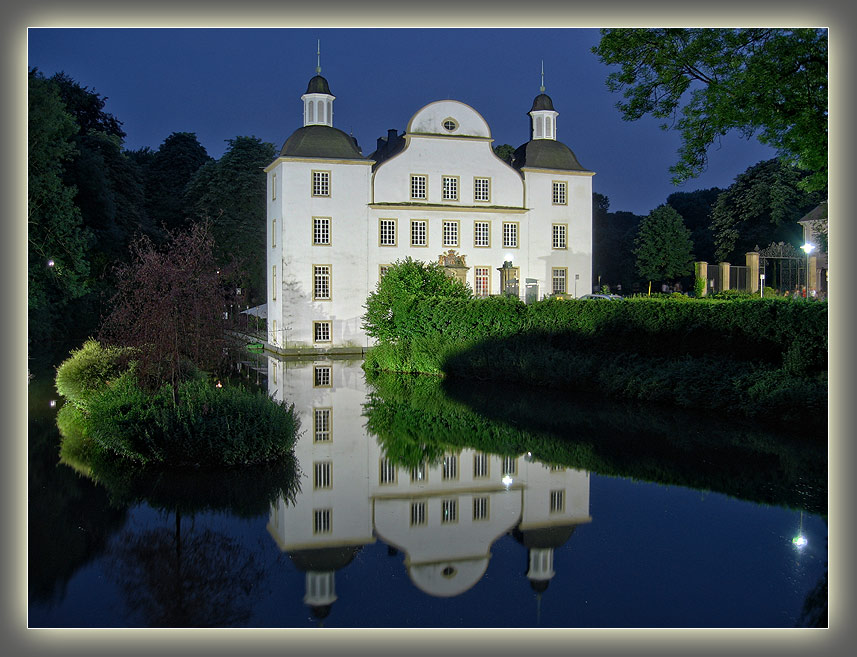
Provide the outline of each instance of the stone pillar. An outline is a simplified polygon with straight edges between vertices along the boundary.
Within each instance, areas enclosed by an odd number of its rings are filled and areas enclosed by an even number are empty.
[[[760,266],[759,253],[755,251],[745,253],[748,276],[748,289],[750,293],[754,293],[759,292],[760,284],[760,272],[759,268]]]
[[[813,255],[809,256],[808,269],[808,287],[807,294],[809,298],[810,290],[818,290],[818,283],[817,276],[818,278],[817,263],[817,256]]]
[[[704,261],[698,261],[694,263],[695,273],[695,279],[701,279],[704,284],[702,288],[702,297],[706,296],[708,292],[708,280],[707,267],[708,263]],[[696,280],[694,282],[694,289],[696,289]]]
[[[726,262],[719,263],[720,271],[720,277],[721,291],[730,289],[730,263]]]

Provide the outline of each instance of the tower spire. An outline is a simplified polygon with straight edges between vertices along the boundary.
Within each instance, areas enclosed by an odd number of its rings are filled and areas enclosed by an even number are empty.
[[[540,89],[541,93],[545,93],[544,78],[544,64],[542,59],[541,64],[541,84]]]
[[[321,73],[320,58],[320,38],[317,42],[317,60],[316,73],[319,74]]]

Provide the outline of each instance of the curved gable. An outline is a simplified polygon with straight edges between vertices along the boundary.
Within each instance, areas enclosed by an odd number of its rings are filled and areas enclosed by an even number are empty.
[[[406,131],[410,134],[428,134],[491,138],[490,129],[486,121],[475,109],[459,101],[450,100],[434,101],[416,112],[409,122]],[[444,127],[444,121],[451,120],[457,125],[451,130]]]

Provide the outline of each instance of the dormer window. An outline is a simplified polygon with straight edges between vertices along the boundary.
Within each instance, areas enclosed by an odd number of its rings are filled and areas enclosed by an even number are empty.
[[[455,120],[451,118],[446,118],[442,123],[443,128],[448,132],[454,132],[458,128],[458,124]]]

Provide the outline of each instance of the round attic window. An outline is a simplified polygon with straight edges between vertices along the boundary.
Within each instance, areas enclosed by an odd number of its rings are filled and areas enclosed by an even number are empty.
[[[453,118],[448,118],[443,120],[442,125],[445,130],[449,132],[453,132],[458,128],[458,124]]]
[[[457,571],[454,567],[448,565],[441,571],[443,576],[446,578],[450,578],[454,577]]]

